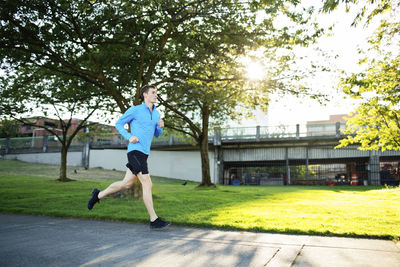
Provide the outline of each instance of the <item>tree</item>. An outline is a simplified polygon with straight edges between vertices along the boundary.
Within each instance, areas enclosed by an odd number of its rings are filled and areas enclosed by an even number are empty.
[[[164,100],[172,104],[175,87],[181,93],[189,87],[194,94],[186,97],[196,96],[195,90],[201,88],[205,92],[228,83],[232,76],[227,79],[220,76],[224,73],[229,74],[226,67],[234,58],[252,48],[263,45],[269,53],[274,50],[274,46],[287,47],[311,41],[322,33],[319,29],[308,31],[304,29],[298,30],[287,26],[276,29],[273,22],[276,17],[283,14],[296,24],[304,26],[309,21],[288,5],[297,6],[298,0],[278,1],[254,1],[248,2],[221,0],[217,1],[186,1],[180,0],[160,1],[144,0],[139,3],[126,0],[71,1],[61,0],[33,1],[11,0],[0,0],[0,56],[2,60],[2,68],[10,66],[15,69],[27,65],[79,79],[95,86],[105,99],[112,99],[121,112],[125,112],[132,104],[139,104],[139,88],[145,84],[155,83],[163,87]],[[191,122],[182,118],[202,142],[200,147],[205,148],[206,134],[211,111],[209,100],[212,94],[202,98],[205,117],[201,119],[206,126],[197,131]],[[263,8],[267,14],[262,26],[256,27],[256,12]],[[196,75],[209,70],[218,78]],[[211,62],[204,59],[209,55],[200,53],[208,53],[215,60],[225,60],[226,62]],[[204,184],[209,184],[209,175],[204,171],[203,176]],[[207,87],[195,85],[195,81],[207,82]],[[197,68],[196,56],[200,56],[201,65]],[[219,98],[227,91],[219,88]],[[179,110],[183,105],[179,105],[168,111]],[[267,101],[264,94],[258,100]],[[252,99],[248,98],[242,104],[248,103]],[[212,64],[219,64],[215,70]],[[188,79],[186,88],[182,85]],[[244,81],[238,81],[235,88]],[[192,117],[189,112],[185,117]],[[207,157],[202,162],[206,165]],[[273,66],[279,68],[279,64]]]
[[[218,13],[193,22],[181,38],[194,40],[190,45],[179,47],[179,38],[176,46],[181,50],[175,64],[168,67],[171,78],[167,81],[157,82],[161,93],[159,98],[160,102],[166,109],[165,114],[166,126],[191,137],[200,148],[202,169],[202,182],[199,186],[213,186],[210,176],[208,149],[208,143],[210,127],[219,126],[228,119],[237,120],[247,115],[257,107],[267,111],[270,94],[274,92],[289,92],[293,94],[310,94],[313,98],[318,96],[310,93],[307,88],[303,86],[298,75],[289,69],[294,58],[282,53],[283,49],[291,49],[296,45],[305,45],[314,41],[323,31],[317,27],[312,31],[307,33],[305,28],[290,29],[285,27],[281,30],[274,27],[274,17],[279,15],[278,10],[288,10],[287,3],[277,2],[273,4],[264,6],[269,11],[274,10],[270,13],[270,17],[259,24],[255,23],[256,13],[243,13],[242,6],[232,6],[233,11],[222,14]],[[245,74],[245,66],[240,60],[246,53],[261,47],[265,48],[263,56],[269,61],[265,79],[258,81],[249,81]],[[308,24],[308,18],[288,11],[285,15],[291,18],[295,24]]]
[[[15,120],[9,119],[4,118],[4,119],[0,121],[0,138],[6,138],[15,137],[19,136],[20,123],[19,122]]]
[[[62,75],[55,75],[51,72],[36,68],[24,67],[26,68],[19,68],[18,72],[1,78],[0,94],[1,98],[0,106],[1,114],[9,116],[25,125],[29,125],[44,129],[52,135],[56,137],[61,144],[61,157],[60,174],[58,180],[63,182],[71,180],[66,175],[68,149],[76,136],[81,130],[94,124],[88,121],[95,111],[107,103],[93,93],[93,85],[81,81],[77,79],[70,79]],[[55,122],[59,125],[60,129],[44,125],[38,123],[38,118],[29,118],[34,112],[43,117],[56,117]],[[80,120],[76,127],[72,127],[73,116],[79,114],[85,114],[84,119]],[[66,114],[69,114],[69,119],[64,119]]]
[[[387,57],[383,60],[372,62],[366,73],[354,74],[344,80],[344,91],[353,98],[362,100],[363,101],[348,120],[346,129],[344,133],[348,134],[347,138],[340,140],[339,148],[353,144],[360,144],[360,149],[365,150],[400,150],[400,67],[398,55],[394,60]]]
[[[44,1],[0,0],[0,47],[1,69],[5,74],[6,81],[15,73],[22,73],[30,68],[37,70],[37,79],[46,82],[49,74],[61,76],[67,81],[84,84],[91,88],[97,88],[98,98],[107,101],[111,98],[120,111],[124,112],[133,104],[139,104],[139,89],[142,85],[147,84],[155,73],[156,66],[166,64],[160,61],[175,50],[165,45],[171,36],[172,30],[188,17],[187,9],[201,11],[204,6],[209,6],[208,1],[194,2],[189,5],[182,5],[181,0],[171,3],[146,0],[136,3],[125,0],[107,1],[88,1],[84,0],[74,1],[52,0]],[[31,92],[37,93],[38,103],[49,104],[55,107],[63,103],[62,98],[52,100],[53,94],[62,97],[62,91],[56,86],[47,86],[50,98],[31,87]],[[22,105],[16,105],[12,99],[19,103],[28,102],[24,98],[24,94],[14,85],[14,91],[8,90],[8,112],[16,113],[23,110]],[[73,112],[79,106],[74,99],[76,95],[70,98],[66,108]],[[60,138],[64,142],[68,146],[67,138]],[[88,89],[81,86],[82,91],[77,93],[82,93]]]
[[[341,84],[344,92],[351,97],[360,100],[360,104],[350,116],[347,122],[347,126],[344,133],[349,135],[344,139],[340,140],[340,145],[336,147],[343,147],[352,144],[360,144],[359,149],[366,150],[400,150],[400,63],[399,65],[400,47],[398,42],[400,35],[400,23],[397,15],[400,7],[400,1],[380,0],[374,5],[364,6],[357,16],[355,22],[361,21],[365,16],[367,25],[375,18],[379,16],[381,17],[380,25],[374,35],[370,37],[369,42],[371,46],[367,52],[365,58],[360,61],[360,65],[366,66],[366,71],[359,73],[354,73],[343,78]],[[367,1],[368,3],[372,4],[376,1]]]
[[[2,26],[0,30],[0,56],[2,60],[2,66],[17,68],[22,65],[33,65],[57,73],[79,78],[98,87],[104,96],[111,97],[121,112],[125,112],[132,104],[140,104],[139,89],[145,84],[149,84],[154,76],[164,79],[169,77],[168,73],[160,72],[168,63],[168,56],[175,53],[175,47],[168,44],[177,28],[197,14],[212,13],[216,7],[222,4],[206,1],[185,2],[181,1],[160,1],[144,0],[139,3],[133,3],[127,0],[71,1],[55,0],[41,1],[1,0],[0,22]]]

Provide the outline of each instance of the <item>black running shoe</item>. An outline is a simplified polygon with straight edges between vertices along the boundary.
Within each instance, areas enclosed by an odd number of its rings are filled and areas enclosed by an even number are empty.
[[[162,220],[161,218],[157,218],[154,222],[150,222],[150,228],[154,230],[161,229],[167,227],[171,224],[171,222]]]
[[[92,193],[92,197],[91,198],[88,202],[88,209],[91,210],[96,203],[100,201],[99,197],[98,199],[98,195],[100,191],[96,188],[95,188]]]

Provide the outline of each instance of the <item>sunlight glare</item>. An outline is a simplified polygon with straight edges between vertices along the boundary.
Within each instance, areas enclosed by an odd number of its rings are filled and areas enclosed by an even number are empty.
[[[251,80],[261,80],[264,78],[265,74],[265,70],[263,65],[257,62],[252,62],[249,62],[246,67],[247,77]]]

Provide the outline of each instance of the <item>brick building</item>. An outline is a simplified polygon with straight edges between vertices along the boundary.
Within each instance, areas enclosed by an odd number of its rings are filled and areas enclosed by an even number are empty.
[[[89,127],[93,130],[89,131],[94,133],[91,136],[92,141],[96,142],[101,141],[105,142],[109,141],[118,140],[119,134],[115,127],[110,125],[100,124],[96,124],[96,125]],[[58,135],[62,135],[62,130],[61,123],[59,120],[42,117],[32,117],[30,118],[25,118],[25,120],[36,122],[37,125],[45,126],[55,131]],[[26,124],[21,124],[20,129],[20,134],[25,137],[36,137],[51,136],[52,134],[46,130],[38,126],[33,126]],[[71,135],[75,130],[78,126],[81,121],[80,119],[72,119],[71,126],[68,130],[67,135]],[[78,134],[80,133],[84,133],[84,129],[80,129]],[[76,139],[73,143],[77,143]],[[69,120],[64,120],[65,123]]]

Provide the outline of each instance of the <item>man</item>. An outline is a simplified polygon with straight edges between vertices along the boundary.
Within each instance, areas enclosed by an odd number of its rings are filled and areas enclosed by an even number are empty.
[[[141,105],[131,107],[122,115],[116,123],[116,128],[123,137],[129,141],[127,152],[128,162],[126,165],[127,169],[124,180],[112,183],[109,187],[100,192],[96,187],[92,192],[92,196],[88,203],[88,209],[91,210],[96,203],[101,199],[111,194],[122,190],[131,188],[135,180],[139,179],[142,185],[143,191],[143,200],[150,217],[150,229],[159,229],[169,226],[170,222],[165,221],[158,217],[154,210],[152,196],[152,183],[147,166],[147,159],[150,152],[151,143],[154,136],[159,137],[162,133],[164,122],[160,118],[160,114],[156,109],[155,104],[157,100],[157,90],[155,86],[147,85],[140,88],[140,94],[143,101]],[[129,122],[131,131],[129,133],[123,126]]]

